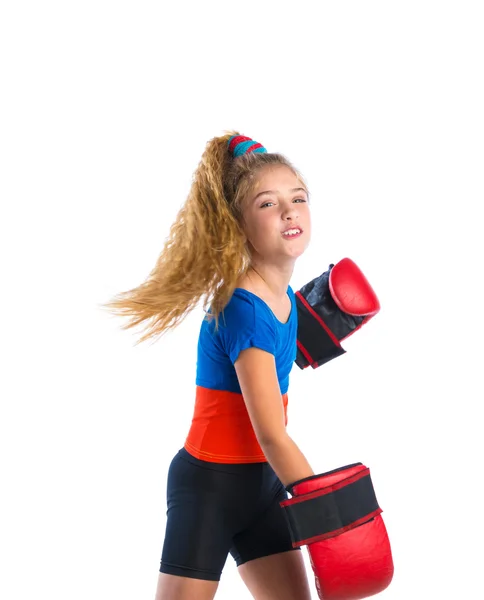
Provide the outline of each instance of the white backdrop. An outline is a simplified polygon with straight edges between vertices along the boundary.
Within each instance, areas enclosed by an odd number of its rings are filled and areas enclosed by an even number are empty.
[[[178,329],[156,342],[133,347],[139,331],[121,331],[122,319],[105,315],[97,305],[142,282],[152,268],[189,189],[192,174],[209,139],[233,128],[288,156],[305,175],[312,193],[313,235],[311,245],[298,262],[291,284],[295,290],[347,255],[361,267],[381,299],[382,312],[344,344],[347,354],[314,371],[294,368],[289,393],[289,432],[318,472],[360,460],[369,466],[393,548],[396,577],[381,599],[479,598],[482,522],[479,491],[482,454],[482,421],[477,412],[482,399],[482,217],[476,217],[483,201],[483,21],[478,2],[231,2],[20,1],[3,4],[0,11],[1,108],[1,163],[2,357],[0,440],[1,462],[0,597],[10,600],[153,599],[165,527],[166,474],[171,458],[184,442],[193,410],[198,330],[204,314],[200,305]],[[216,598],[250,599],[230,556]]]

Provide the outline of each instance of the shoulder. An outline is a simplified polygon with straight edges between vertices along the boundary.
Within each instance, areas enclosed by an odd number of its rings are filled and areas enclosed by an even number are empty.
[[[277,331],[273,321],[253,294],[248,290],[240,288],[235,290],[230,300],[219,316],[219,326],[216,334],[223,350],[230,358],[233,365],[242,351],[253,346],[272,354],[276,354],[277,338]],[[212,332],[215,328],[214,318],[210,324]]]
[[[249,291],[241,288],[236,288],[233,293],[229,301],[220,314],[220,326],[222,327],[239,330],[250,328],[255,328],[256,314],[257,307],[255,298]]]

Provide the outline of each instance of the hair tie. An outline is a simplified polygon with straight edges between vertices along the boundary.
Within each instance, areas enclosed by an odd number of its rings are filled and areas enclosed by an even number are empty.
[[[228,142],[228,147],[229,151],[233,156],[234,158],[251,152],[258,152],[265,153],[267,152],[266,148],[259,143],[246,136],[238,135],[230,138]]]

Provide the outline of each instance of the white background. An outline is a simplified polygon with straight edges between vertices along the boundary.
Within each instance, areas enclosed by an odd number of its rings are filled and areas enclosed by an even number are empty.
[[[290,386],[289,431],[319,473],[358,460],[369,466],[393,548],[396,577],[381,599],[482,598],[482,421],[477,415],[482,401],[482,253],[483,149],[483,21],[478,2],[230,2],[20,1],[3,3],[0,11],[1,109],[0,134],[2,302],[0,597],[8,600],[153,599],[165,526],[166,473],[172,457],[184,442],[193,410],[198,330],[203,316],[201,305],[175,330],[156,342],[133,347],[139,333],[121,330],[122,320],[99,311],[98,305],[144,281],[160,253],[170,227],[186,197],[194,171],[208,140],[233,128],[290,157],[306,178],[312,194],[313,235],[310,247],[298,261],[291,284],[295,290],[347,255],[362,268],[381,300],[382,312],[344,344],[347,354],[314,371],[294,368]],[[216,598],[250,599],[230,556]]]

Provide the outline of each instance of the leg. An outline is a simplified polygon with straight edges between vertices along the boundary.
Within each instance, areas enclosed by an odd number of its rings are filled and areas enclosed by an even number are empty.
[[[241,565],[238,569],[242,579],[253,596],[255,600],[312,600],[304,562],[302,552],[297,550],[270,555],[249,561]]]
[[[203,580],[186,577],[171,575],[164,573],[159,573],[158,582],[155,600],[192,600],[196,598],[198,600],[211,600],[214,598],[219,582]]]
[[[244,582],[256,600],[310,600],[311,597],[302,550],[293,548],[291,534],[280,502],[288,497],[283,485],[274,475],[271,490],[272,499],[266,509],[252,522],[248,528],[238,533],[233,539],[233,545],[230,551],[236,562],[240,574]]]
[[[230,548],[232,533],[218,500],[224,490],[219,481],[221,475],[215,470],[201,467],[187,460],[186,456],[180,451],[169,467],[167,490],[167,519],[156,596],[156,600],[212,600],[216,592],[224,565]]]

